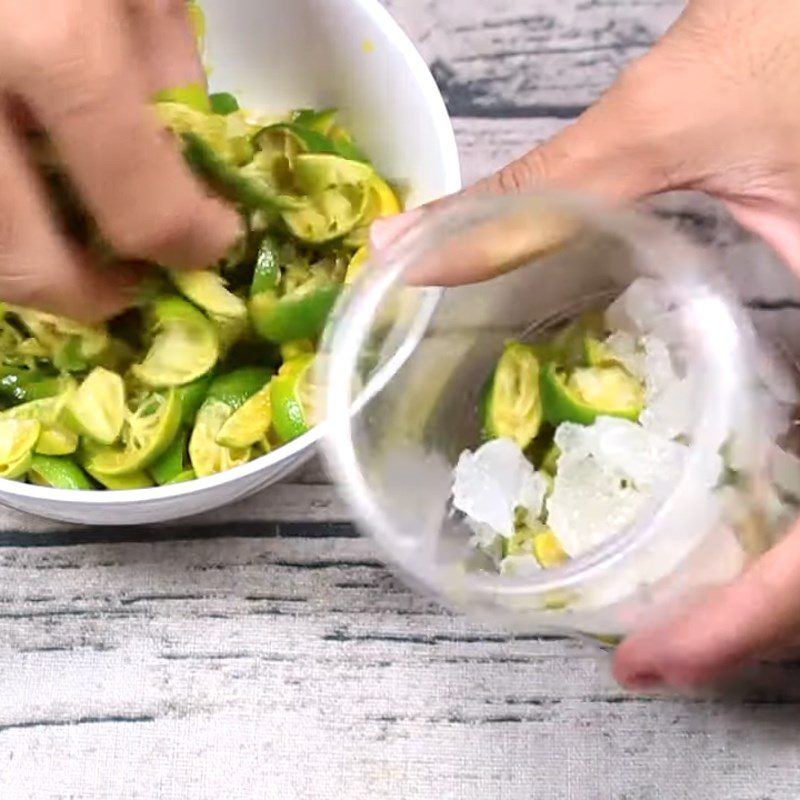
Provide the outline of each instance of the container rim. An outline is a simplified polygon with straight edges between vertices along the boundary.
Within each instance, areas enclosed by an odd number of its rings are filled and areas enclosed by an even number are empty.
[[[417,582],[441,595],[443,571],[403,556],[391,545],[404,537],[373,497],[360,467],[353,441],[353,420],[359,409],[385,385],[368,385],[362,396],[353,396],[353,376],[357,374],[358,357],[377,312],[387,295],[405,283],[404,274],[432,245],[456,237],[469,227],[499,219],[502,215],[542,209],[573,214],[599,231],[616,234],[631,245],[651,248],[658,237],[676,247],[690,268],[706,275],[710,259],[702,250],[676,234],[662,221],[636,211],[609,211],[591,200],[561,191],[500,197],[475,197],[460,199],[428,213],[422,222],[403,233],[361,277],[341,305],[324,342],[327,362],[326,391],[327,433],[323,448],[327,463],[359,526],[373,537],[393,562]],[[734,307],[727,297],[710,292],[695,299],[701,305],[691,319],[702,324],[700,340],[711,342],[713,346],[699,348],[699,367],[708,378],[704,384],[686,465],[675,483],[661,487],[632,524],[622,532],[561,567],[522,578],[479,572],[458,575],[458,591],[492,597],[529,595],[564,590],[598,577],[655,537],[666,519],[691,494],[708,470],[709,456],[718,454],[732,423],[732,409],[741,384],[738,379],[745,348],[737,327]],[[396,362],[392,375],[402,365]]]

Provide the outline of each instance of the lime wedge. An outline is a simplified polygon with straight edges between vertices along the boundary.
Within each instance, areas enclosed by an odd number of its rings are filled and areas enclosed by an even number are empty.
[[[214,158],[227,165],[232,165],[237,162],[242,145],[238,138],[230,135],[227,121],[225,117],[207,113],[186,103],[165,99],[156,102],[155,110],[162,124],[178,138],[185,136],[191,136],[202,142]],[[251,156],[252,149],[248,148]]]
[[[373,168],[366,164],[329,154],[309,154],[298,155],[295,162],[294,181],[301,194],[312,196],[330,189],[346,186],[360,187],[365,194],[370,189],[375,176]]]
[[[584,364],[586,359],[585,342],[587,337],[602,339],[605,333],[603,313],[590,311],[583,314],[558,333],[550,342],[540,345],[533,345],[539,350],[542,363],[546,361],[553,361],[561,368],[572,368]]]
[[[185,105],[202,113],[210,113],[212,108],[207,89],[204,83],[196,82],[162,90],[157,93],[155,98],[155,102],[174,103]]]
[[[540,385],[544,415],[551,424],[558,425],[562,422],[573,422],[589,426],[602,416],[619,417],[637,421],[645,404],[645,394],[643,385],[621,366],[592,367],[578,368],[568,374],[551,363],[542,370]]]
[[[598,367],[619,364],[619,360],[604,342],[591,335],[586,335],[584,339],[584,357],[587,364],[592,367]]]
[[[73,378],[69,378],[64,383],[64,390],[58,395],[28,402],[0,412],[0,419],[36,420],[44,427],[56,427],[61,425],[65,408],[76,390],[77,386]]]
[[[542,567],[546,569],[558,567],[567,561],[568,557],[554,533],[543,524],[536,522],[532,525],[525,525],[518,527],[513,536],[509,539],[503,541],[503,556],[534,556]]]
[[[68,424],[79,433],[90,437],[99,443],[109,445],[114,443],[120,436],[126,411],[125,398],[125,388],[122,376],[97,366],[86,378],[67,403],[66,414]]]
[[[33,450],[41,432],[41,426],[38,421],[29,419],[22,419],[2,418],[0,422],[0,477],[11,479],[22,477],[27,471],[31,463]]]
[[[154,336],[151,346],[142,363],[132,366],[132,372],[139,381],[153,388],[164,388],[184,385],[193,381],[209,372],[216,364],[220,351],[219,336],[213,323],[195,307],[185,300],[177,297],[162,297],[154,302],[150,315]]]
[[[0,366],[0,396],[11,403],[16,404],[23,403],[55,396],[61,393],[64,388],[64,380],[60,377],[45,377],[36,369],[26,369],[8,366]],[[0,353],[7,357],[7,352],[0,343]]]
[[[277,290],[281,280],[280,259],[280,249],[278,243],[271,236],[267,235],[263,239],[257,256],[251,288],[251,297],[262,293]]]
[[[561,454],[560,448],[553,442],[544,455],[541,465],[541,471],[552,477],[556,474],[557,470],[558,460],[560,458]]]
[[[35,448],[35,453],[47,456],[62,456],[69,455],[77,451],[79,444],[79,437],[74,431],[65,426],[60,425],[51,427],[43,427]]]
[[[244,162],[244,155],[252,157],[252,151],[248,154],[242,144],[234,142],[226,146],[227,155],[209,142],[205,136],[189,131],[182,135],[184,146],[184,156],[192,167],[224,196],[241,206],[255,212],[262,211],[269,215],[280,209],[299,209],[303,207],[302,199],[277,192],[263,174],[265,166],[257,156],[240,169],[235,164]],[[226,121],[226,117],[216,116],[212,119]]]
[[[182,424],[189,426],[193,424],[197,414],[205,399],[209,388],[212,382],[212,375],[208,374],[192,382],[179,387],[175,390],[178,396],[182,409]]]
[[[272,421],[271,400],[271,384],[267,384],[252,396],[225,421],[216,438],[217,443],[228,448],[246,448],[256,445],[267,433]]]
[[[311,243],[323,243],[344,237],[356,227],[367,210],[371,179],[375,176],[372,168],[362,163],[327,154],[301,154],[294,161],[294,180],[299,193],[307,199],[302,209],[283,211],[283,219],[290,231],[300,240]]]
[[[538,434],[542,420],[542,408],[539,384],[539,361],[530,346],[515,342],[506,345],[483,398],[483,417],[484,433],[487,438],[509,438],[517,442],[521,449],[525,449]]]
[[[113,477],[129,474],[145,469],[162,455],[177,435],[181,419],[181,406],[174,389],[165,394],[154,393],[145,398],[137,410],[126,417],[121,434],[121,443],[110,447],[87,447],[84,467],[92,474],[97,473]]]
[[[104,325],[89,326],[58,316],[25,308],[11,306],[10,308],[46,351],[57,368],[69,371],[79,371],[84,369],[103,353],[109,342],[108,332]]]
[[[85,464],[84,469],[99,483],[108,490],[122,491],[149,488],[153,486],[153,481],[147,472],[142,470],[119,476],[109,476],[91,469]]]
[[[306,433],[314,423],[315,405],[315,395],[310,380],[314,359],[314,355],[303,355],[285,363],[271,383],[272,426],[279,440],[283,443],[291,441]]]
[[[220,316],[225,318],[246,319],[247,315],[247,307],[243,300],[228,289],[224,280],[219,273],[209,270],[173,270],[170,274],[173,282],[180,292],[193,303],[212,317]]]
[[[345,243],[349,246],[362,248],[368,245],[371,225],[378,218],[396,215],[403,211],[402,204],[391,186],[380,176],[376,172],[371,181],[367,196],[367,201],[364,213],[357,227],[346,236]]]
[[[189,482],[194,480],[198,477],[193,469],[189,469],[182,472],[166,484],[164,485],[173,485],[181,483]]]
[[[33,400],[0,412],[0,419],[33,420],[41,424],[41,432],[34,451],[46,455],[67,455],[75,452],[78,446],[78,436],[64,424],[63,420],[65,407],[75,392],[76,386],[74,379],[70,377],[58,379],[59,394]]]
[[[390,185],[381,176],[374,174],[370,184],[370,205],[371,209],[374,213],[375,218],[396,215],[401,213],[402,207],[397,195]]]
[[[338,113],[337,109],[332,108],[328,108],[320,111],[313,109],[300,109],[293,112],[291,118],[292,123],[317,132],[325,136],[329,136],[335,124]]]
[[[32,420],[41,424],[40,435],[35,447],[35,452],[51,456],[68,455],[77,450],[79,442],[77,434],[64,423],[65,407],[75,392],[75,381],[71,378],[63,382],[65,389],[59,395],[29,402],[0,412],[0,419]]]
[[[566,562],[569,558],[552,530],[548,529],[536,535],[533,545],[534,549],[534,553],[541,566],[546,569],[550,569],[560,566]]]
[[[251,321],[255,330],[262,338],[278,344],[303,339],[314,339],[321,334],[333,307],[341,291],[341,285],[330,281],[327,277],[320,275],[306,282],[282,297],[278,297],[276,292],[265,292],[251,298],[249,305]]]
[[[234,467],[247,463],[251,458],[252,453],[250,448],[228,448],[217,444],[217,438],[220,431],[233,412],[232,408],[225,403],[211,399],[206,402],[199,412],[190,438],[189,449],[190,460],[197,477],[204,477],[226,471]]]
[[[271,369],[258,367],[246,367],[221,375],[214,379],[209,388],[207,394],[207,399],[218,401],[227,405],[234,411],[240,408],[251,397],[268,384],[273,374]]]
[[[211,270],[188,270],[171,272],[173,282],[182,294],[205,312],[216,326],[220,342],[220,347],[223,352],[241,338],[247,327],[248,321],[248,310],[246,302],[229,290],[221,275]]]
[[[362,246],[354,255],[349,264],[344,281],[346,285],[352,284],[369,258],[369,250],[368,246]]]
[[[218,92],[210,95],[209,100],[213,113],[224,116],[234,113],[240,110],[239,102],[234,95],[226,92]]]
[[[164,453],[149,469],[150,473],[157,484],[162,485],[170,483],[179,475],[189,468],[188,460],[187,447],[189,434],[188,429],[184,428],[178,434]]]
[[[299,356],[314,353],[315,349],[314,343],[309,339],[292,340],[284,344],[280,345],[281,360],[284,362],[289,361]]]
[[[88,476],[70,457],[55,457],[35,454],[32,457],[30,466],[28,470],[28,478],[30,482],[38,485],[71,490],[91,490],[95,488]]]
[[[644,388],[641,383],[621,366],[610,366],[603,368],[590,368],[576,369],[568,380],[567,385],[573,396],[577,395],[590,407],[606,415],[627,417],[634,420],[638,418],[643,408],[645,400]]]

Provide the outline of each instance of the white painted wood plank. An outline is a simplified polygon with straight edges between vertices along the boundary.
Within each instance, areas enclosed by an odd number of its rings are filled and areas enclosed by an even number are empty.
[[[575,643],[543,639],[514,640],[443,613],[384,573],[367,541],[345,537],[294,537],[1,549],[0,632],[0,760],[3,797],[174,798],[233,796],[335,798],[429,798],[434,789],[443,797],[483,800],[488,797],[606,798],[791,798],[800,764],[793,727],[799,695],[791,671],[773,666],[736,704],[631,698],[610,682],[605,655]],[[768,796],[756,778],[769,776]]]
[[[382,0],[411,35],[431,65],[447,99],[451,113],[460,116],[574,116],[575,110],[591,103],[608,86],[626,63],[645,52],[676,18],[684,4],[678,0],[490,0]]]
[[[88,718],[81,724],[7,729],[0,741],[0,752],[7,762],[5,789],[14,800],[72,797],[94,800],[110,798],[275,798],[427,800],[433,796],[455,800],[540,797],[550,800],[617,799],[664,800],[795,800],[798,751],[788,734],[797,709],[786,708],[778,715],[755,709],[748,715],[724,708],[610,700],[602,709],[565,699],[554,705],[531,695],[531,671],[495,676],[495,687],[523,693],[532,708],[521,723],[479,721],[463,715],[463,696],[482,701],[485,693],[474,689],[467,669],[460,683],[442,688],[434,670],[364,670],[356,659],[345,673],[324,663],[293,665],[239,661],[218,664],[215,671],[182,665],[180,679],[161,677],[160,692],[178,700],[199,700],[203,706],[190,716],[180,713]],[[149,688],[127,659],[108,664],[111,677],[97,671],[92,662],[66,665],[75,679],[101,685],[127,668],[132,690]],[[388,711],[366,718],[349,708],[379,707],[386,696],[398,704],[433,699],[443,716]],[[498,717],[510,716],[501,699]]]

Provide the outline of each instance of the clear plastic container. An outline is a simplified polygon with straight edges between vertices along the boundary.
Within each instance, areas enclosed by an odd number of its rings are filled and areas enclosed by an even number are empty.
[[[788,452],[798,399],[793,366],[777,344],[759,333],[711,254],[678,235],[670,226],[645,214],[610,211],[575,197],[545,195],[464,199],[426,217],[365,271],[338,307],[327,333],[320,375],[328,424],[327,449],[330,465],[360,525],[409,581],[473,617],[516,632],[558,631],[614,639],[644,624],[705,587],[730,581],[782,534],[795,511],[800,485],[800,462]],[[472,531],[452,505],[453,471],[461,453],[482,443],[478,408],[483,388],[507,340],[535,341],[587,309],[604,309],[641,277],[658,290],[632,309],[665,339],[689,394],[666,408],[687,418],[686,455],[679,470],[665,471],[630,525],[559,567],[518,576],[503,574],[472,545]],[[497,278],[447,289],[415,288],[409,284],[438,281],[443,275],[473,276],[488,264]],[[632,311],[616,305],[618,317]]]

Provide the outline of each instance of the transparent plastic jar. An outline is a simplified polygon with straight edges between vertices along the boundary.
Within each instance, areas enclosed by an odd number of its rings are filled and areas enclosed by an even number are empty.
[[[326,451],[333,474],[350,504],[357,524],[372,537],[408,581],[473,617],[515,632],[555,631],[616,639],[707,587],[730,581],[782,534],[795,511],[800,478],[797,459],[789,452],[797,402],[794,368],[777,343],[760,334],[711,253],[686,240],[669,225],[643,213],[609,211],[576,197],[544,195],[464,199],[427,215],[364,271],[337,309],[327,331],[319,375],[328,427]],[[482,443],[478,410],[482,391],[507,340],[537,341],[587,309],[605,309],[637,279],[651,278],[658,290],[638,312],[670,342],[671,353],[691,393],[686,457],[678,470],[659,480],[629,526],[561,566],[519,576],[501,574],[475,550],[467,522],[452,506],[453,470],[461,453]],[[497,277],[469,285],[443,289],[415,287],[457,269],[462,276],[487,263]]]

